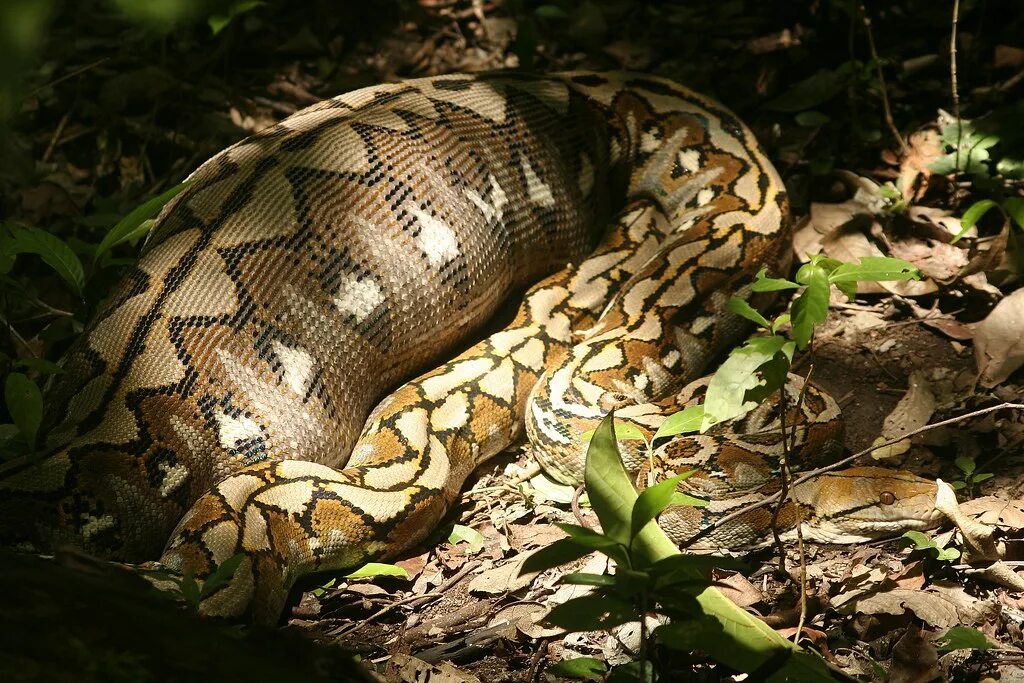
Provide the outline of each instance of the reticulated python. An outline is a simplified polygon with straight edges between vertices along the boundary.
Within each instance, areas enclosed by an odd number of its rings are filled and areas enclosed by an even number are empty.
[[[746,326],[723,308],[728,295],[745,295],[759,267],[788,261],[787,205],[781,181],[748,129],[721,105],[665,80],[645,76],[579,73],[541,77],[510,74],[436,77],[368,88],[317,104],[222,152],[195,171],[188,188],[164,209],[139,261],[66,359],[64,379],[52,394],[46,457],[8,464],[0,484],[4,536],[50,546],[69,541],[127,562],[156,558],[171,570],[203,577],[236,552],[246,554],[232,581],[203,601],[206,613],[276,619],[296,578],[311,571],[344,568],[401,551],[422,540],[448,510],[473,467],[527,433],[539,461],[552,476],[567,483],[580,480],[585,446],[580,437],[611,409],[651,434],[666,414],[680,408],[701,385],[690,385],[714,355],[738,340]],[[774,491],[778,438],[769,406],[735,426],[666,445],[655,460],[659,478],[679,467],[703,469],[686,484],[712,500],[708,510],[678,509],[662,520],[680,536],[689,536],[721,512]],[[933,484],[907,473],[862,468],[808,482],[780,518],[792,528],[800,511],[809,535],[841,540],[934,523]],[[803,440],[827,458],[836,440],[838,412],[832,400],[812,392],[799,422]],[[767,536],[769,513],[755,512],[717,530],[705,542],[722,546],[752,545]],[[529,286],[510,324],[468,347],[512,293]],[[457,357],[388,393],[396,384],[461,350]]]

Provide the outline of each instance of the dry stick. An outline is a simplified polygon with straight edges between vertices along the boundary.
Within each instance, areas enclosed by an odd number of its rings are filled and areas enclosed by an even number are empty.
[[[957,36],[959,16],[959,0],[954,0],[953,7],[950,47],[950,76],[953,111],[957,126],[957,142],[955,155],[955,168],[960,169],[960,153],[962,133],[957,77]]]
[[[858,4],[859,12],[865,27],[871,57],[874,62],[881,92],[881,96],[885,120],[892,133],[904,154],[909,153],[909,149],[894,121],[887,93],[887,88],[879,56],[876,50],[870,19],[863,4]]]
[[[794,487],[821,475],[839,469],[876,450],[887,447],[926,432],[1004,409],[1024,410],[1024,404],[1008,402],[999,404],[934,423],[915,429],[903,435],[869,447],[829,465],[806,473],[790,484]],[[717,520],[684,541],[678,544],[681,548],[685,548],[711,532],[749,512],[769,505],[777,500],[778,492],[761,500],[743,507]]]

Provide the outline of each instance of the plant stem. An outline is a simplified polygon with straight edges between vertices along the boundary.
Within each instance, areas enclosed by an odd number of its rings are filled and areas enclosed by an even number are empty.
[[[950,47],[950,77],[953,111],[957,126],[957,142],[955,154],[955,168],[959,171],[960,163],[960,154],[962,131],[957,76],[957,37],[959,17],[959,0],[953,0],[953,8]]]
[[[909,149],[894,121],[887,93],[887,88],[880,59],[876,49],[870,19],[863,4],[858,4],[858,9],[864,24],[871,58],[875,65],[878,79],[885,120],[897,143],[904,154],[909,153]]]

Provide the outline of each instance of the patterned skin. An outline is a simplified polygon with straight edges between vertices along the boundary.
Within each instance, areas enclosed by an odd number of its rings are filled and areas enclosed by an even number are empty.
[[[744,332],[743,322],[723,309],[728,295],[747,295],[752,276],[764,264],[783,264],[788,253],[787,206],[780,178],[744,125],[721,106],[668,81],[645,76],[578,73],[543,77],[508,74],[438,77],[363,89],[313,106],[222,152],[195,171],[189,186],[162,213],[135,270],[127,276],[66,359],[64,381],[53,391],[45,457],[9,463],[0,473],[0,512],[4,539],[47,548],[66,541],[123,561],[159,560],[165,568],[203,578],[237,552],[245,556],[232,581],[202,602],[204,613],[274,621],[297,577],[396,554],[423,539],[448,510],[472,468],[527,433],[544,468],[566,482],[582,477],[580,435],[612,408],[650,434],[664,415],[689,401],[682,388]],[[510,325],[485,337],[485,326],[513,292],[529,286]],[[717,477],[716,445],[701,462]],[[827,411],[807,418],[808,425],[838,420]]]

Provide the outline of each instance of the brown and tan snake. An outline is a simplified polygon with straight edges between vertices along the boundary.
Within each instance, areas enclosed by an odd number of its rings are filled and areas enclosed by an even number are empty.
[[[399,553],[420,541],[440,522],[474,467],[526,434],[544,470],[561,482],[579,482],[586,445],[582,438],[611,408],[650,435],[665,417],[689,402],[710,359],[742,338],[747,325],[723,306],[730,295],[747,296],[756,270],[788,263],[787,203],[782,182],[749,130],[723,106],[664,79],[632,74],[577,73],[545,76],[497,74],[427,78],[368,88],[321,102],[219,153],[193,173],[190,184],[161,214],[139,260],[65,359],[63,379],[49,397],[53,411],[42,456],[6,464],[0,479],[0,525],[5,541],[50,548],[66,541],[123,561],[152,561],[201,579],[238,552],[245,556],[231,581],[202,602],[205,614],[276,619],[296,578],[310,572],[350,567]],[[711,500],[707,508],[675,508],[662,522],[681,539],[725,512],[777,490],[777,417],[767,405],[738,422],[659,448],[657,477],[698,466],[687,487]],[[823,540],[853,540],[935,525],[934,483],[905,472],[860,467],[803,484],[780,518],[785,529],[804,519],[805,535]],[[800,422],[809,464],[835,456],[839,411],[829,397],[809,391]],[[770,512],[756,511],[716,530],[704,543],[721,548],[754,544],[769,534]],[[510,299],[519,309],[501,314]]]

